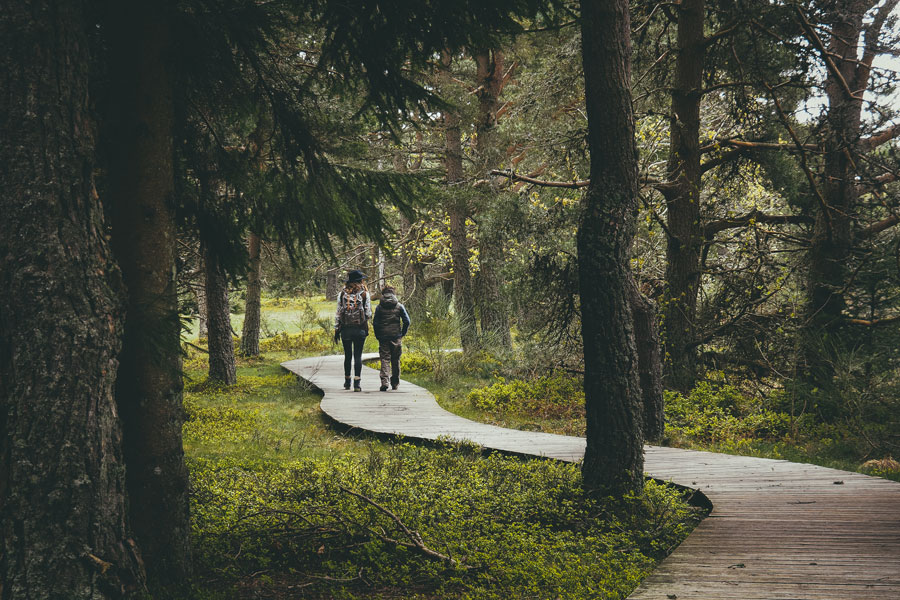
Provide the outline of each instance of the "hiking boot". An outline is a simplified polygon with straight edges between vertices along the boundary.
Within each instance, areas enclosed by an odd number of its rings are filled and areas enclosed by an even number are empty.
[[[350,377],[345,377],[345,381],[343,386],[345,390],[349,390],[351,386],[351,381]]]
[[[380,390],[381,392],[385,392],[388,390],[388,386],[386,385],[381,385]]]
[[[361,392],[361,382],[359,377],[354,377],[353,386],[353,391],[356,392]]]

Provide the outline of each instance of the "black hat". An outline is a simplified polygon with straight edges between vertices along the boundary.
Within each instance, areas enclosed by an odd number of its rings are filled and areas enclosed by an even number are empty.
[[[348,272],[347,283],[361,282],[362,280],[367,278],[365,274],[359,270],[353,270]]]

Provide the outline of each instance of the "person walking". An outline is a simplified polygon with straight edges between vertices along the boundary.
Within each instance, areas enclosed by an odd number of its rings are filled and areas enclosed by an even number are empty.
[[[373,322],[374,333],[379,342],[379,354],[381,363],[380,374],[381,384],[380,391],[387,391],[389,382],[392,390],[396,390],[399,384],[400,366],[399,361],[402,353],[401,338],[407,334],[410,323],[410,318],[404,306],[398,301],[394,288],[386,285],[382,290],[382,297],[375,311]]]
[[[361,372],[362,366],[361,357],[365,340],[368,334],[368,320],[372,315],[368,290],[365,284],[366,275],[358,270],[352,270],[348,274],[344,289],[339,294],[337,301],[337,310],[335,320],[335,331],[334,338],[336,343],[340,338],[344,349],[344,372],[345,376],[344,389],[350,389],[351,367],[353,365],[353,388],[356,392],[361,391]]]

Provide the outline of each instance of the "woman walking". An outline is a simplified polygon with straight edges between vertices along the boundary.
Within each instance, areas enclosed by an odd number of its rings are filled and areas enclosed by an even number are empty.
[[[360,379],[362,366],[361,357],[364,343],[368,333],[368,320],[372,315],[368,290],[364,281],[367,277],[359,270],[349,271],[345,287],[338,296],[335,323],[335,340],[341,339],[345,353],[344,368],[345,377],[344,388],[350,390],[351,364],[354,368],[353,385],[354,391],[361,391]]]

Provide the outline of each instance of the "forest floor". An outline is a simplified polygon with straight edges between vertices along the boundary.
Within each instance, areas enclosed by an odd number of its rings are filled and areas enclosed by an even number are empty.
[[[278,366],[282,360],[323,352],[317,341],[310,349],[270,350],[259,360],[239,360],[237,385],[223,388],[205,383],[205,357],[196,351],[187,359],[184,440],[192,481],[192,511],[198,598],[579,598],[624,598],[669,550],[685,537],[700,516],[675,490],[649,481],[642,496],[601,502],[583,495],[578,466],[557,462],[482,455],[477,449],[456,444],[438,448],[338,434],[318,411],[319,398]],[[292,336],[279,335],[266,341],[289,346],[318,339],[299,333]]]

